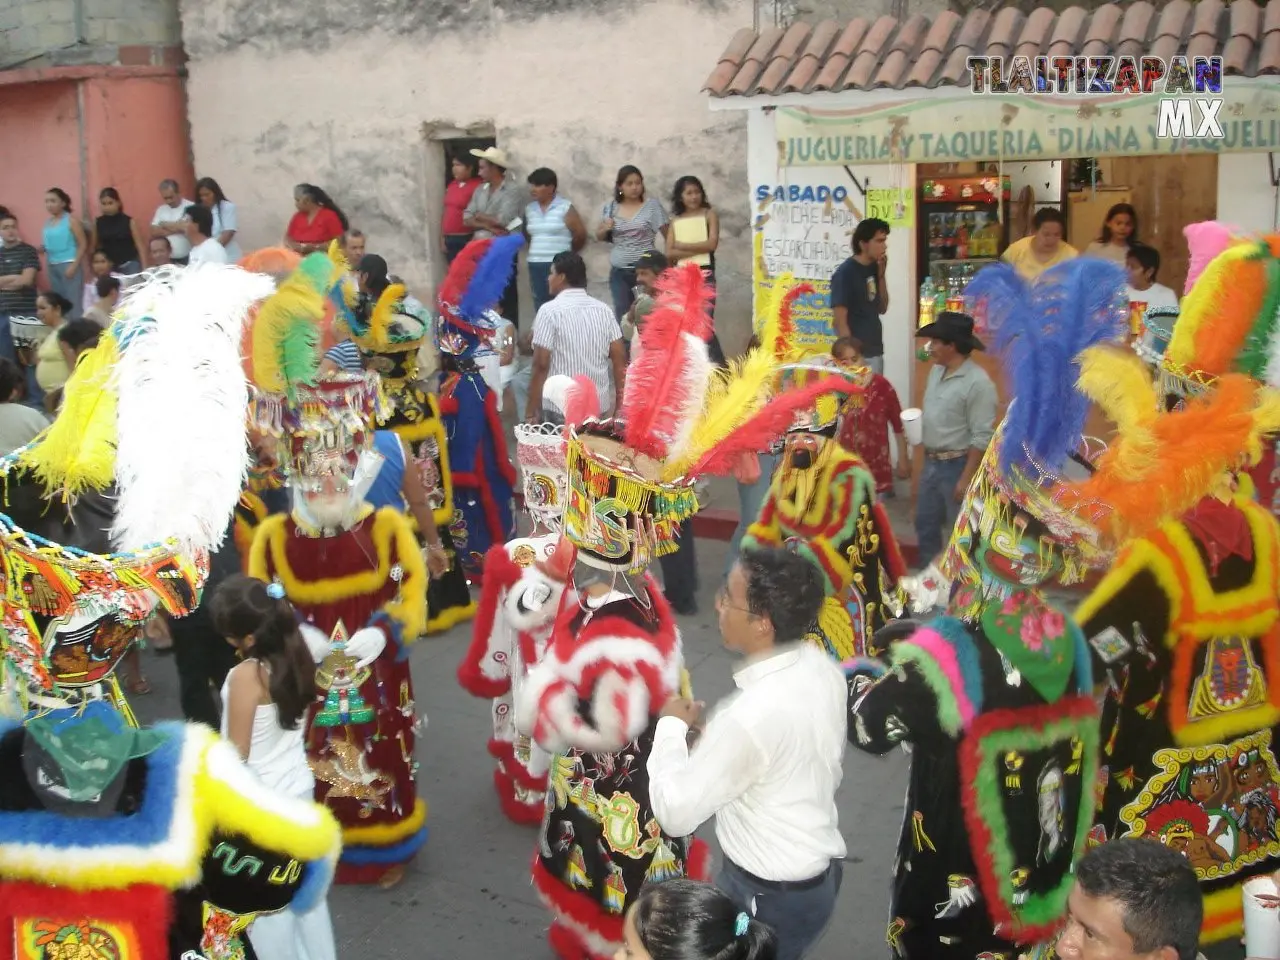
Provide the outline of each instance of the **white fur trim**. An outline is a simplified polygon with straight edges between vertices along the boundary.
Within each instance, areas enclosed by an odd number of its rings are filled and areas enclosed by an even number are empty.
[[[244,483],[250,458],[244,434],[247,387],[239,352],[242,331],[249,307],[275,290],[271,278],[228,265],[200,264],[178,271],[161,271],[129,291],[122,304],[119,328],[121,355],[113,374],[113,386],[118,390],[116,474],[118,498],[111,536],[118,550],[132,551],[173,537],[186,553],[214,550],[220,545]]]
[[[539,890],[538,895],[544,906],[554,914],[558,923],[574,932],[590,950],[593,954],[612,957],[623,948],[624,943],[608,940],[574,920],[571,916],[561,913],[558,905]]]
[[[535,567],[525,568],[521,578],[507,593],[503,599],[500,614],[515,630],[532,631],[550,627],[553,623],[566,588],[565,584],[553,580]],[[547,594],[541,603],[537,603],[540,593]]]

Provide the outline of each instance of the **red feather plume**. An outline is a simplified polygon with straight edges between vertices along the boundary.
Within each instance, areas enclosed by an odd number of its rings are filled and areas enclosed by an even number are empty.
[[[600,408],[598,391],[591,379],[585,375],[578,375],[573,378],[574,385],[569,389],[566,399],[565,422],[568,426],[575,427],[579,426],[587,420],[598,418],[600,414]]]
[[[450,265],[437,296],[438,303],[442,305],[447,304],[457,307],[472,278],[479,262],[488,250],[492,242],[491,237],[471,241],[459,254]]]
[[[792,287],[786,292],[780,305],[776,331],[773,344],[769,345],[775,357],[784,357],[789,352],[794,341],[794,321],[792,310],[794,303],[799,297],[815,292],[813,284],[806,282]]]
[[[776,396],[760,411],[708,452],[685,473],[689,476],[724,475],[732,471],[736,459],[740,454],[765,450],[776,440],[790,431],[798,413],[813,406],[820,397],[828,393],[839,393],[847,396],[862,392],[863,388],[856,386],[843,376],[829,376],[802,388],[787,390]]]
[[[709,373],[705,342],[709,333],[708,307],[711,292],[697,264],[687,263],[666,272],[659,283],[657,302],[640,335],[640,353],[628,370],[620,415],[625,422],[624,439],[627,446],[656,460],[663,460],[688,418],[700,410]],[[687,333],[697,340],[697,348],[684,338]]]

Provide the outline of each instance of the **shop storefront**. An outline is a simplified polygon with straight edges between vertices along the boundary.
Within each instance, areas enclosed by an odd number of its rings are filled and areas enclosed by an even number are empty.
[[[886,373],[906,405],[916,400],[921,386],[914,354],[921,286],[931,272],[938,283],[938,260],[953,263],[940,273],[961,283],[1028,231],[1032,213],[1041,206],[1058,206],[1069,218],[1068,242],[1082,250],[1097,236],[1105,210],[1113,202],[1130,202],[1139,210],[1142,240],[1158,247],[1163,260],[1160,280],[1181,292],[1186,258],[1181,229],[1186,223],[1215,218],[1247,230],[1273,230],[1277,225],[1277,183],[1280,179],[1280,78],[1231,75],[1231,71],[1258,72],[1260,52],[1238,67],[1240,48],[1227,60],[1220,95],[1221,139],[1158,138],[1159,95],[974,95],[956,73],[953,36],[987,36],[1018,21],[1014,11],[999,11],[988,33],[974,35],[956,14],[944,14],[932,25],[914,20],[883,31],[884,18],[859,34],[856,24],[804,26],[734,38],[707,84],[712,109],[748,111],[748,154],[757,318],[775,278],[789,272],[816,285],[799,318],[800,331],[815,345],[830,338],[827,279],[849,252],[850,231],[865,216],[878,216],[892,224],[888,252],[889,309],[885,317]],[[1032,19],[1039,39],[1058,41],[1062,31],[1043,10],[1023,24],[1023,40],[1000,49],[1024,51]],[[930,56],[937,65],[933,85],[885,87],[885,70],[915,79]],[[1198,35],[1196,55],[1221,56],[1224,44],[1210,50]],[[1097,35],[1090,22],[1074,25],[1081,38]],[[1109,27],[1113,35],[1134,19],[1127,16]]]

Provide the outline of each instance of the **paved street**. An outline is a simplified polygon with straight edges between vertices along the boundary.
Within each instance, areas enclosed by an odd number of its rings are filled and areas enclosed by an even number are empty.
[[[469,626],[417,644],[411,653],[416,697],[430,719],[419,745],[420,786],[429,804],[430,840],[401,885],[392,891],[337,886],[330,897],[341,957],[367,956],[375,935],[381,960],[457,960],[498,957],[526,960],[554,960],[544,938],[548,916],[530,887],[528,866],[534,843],[534,829],[512,825],[501,815],[491,783],[493,763],[484,747],[489,731],[489,705],[462,692],[454,672],[469,639]],[[837,914],[826,939],[810,960],[884,957],[888,873],[905,790],[908,757],[898,752],[883,761],[849,752],[840,799],[841,819],[849,849]],[[702,539],[697,544],[701,571],[700,616],[681,619],[687,659],[698,697],[712,703],[730,692],[732,659],[720,646],[712,604],[727,545]],[[148,651],[143,656],[156,693],[132,701],[143,722],[179,715],[172,657],[158,657]]]

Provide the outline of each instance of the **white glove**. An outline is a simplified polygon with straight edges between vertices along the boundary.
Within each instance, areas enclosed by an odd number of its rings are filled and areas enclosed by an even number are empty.
[[[300,631],[312,658],[319,665],[331,651],[332,647],[328,638],[321,630],[309,623],[301,623]]]
[[[382,630],[375,627],[366,627],[359,630],[350,637],[346,645],[346,653],[357,660],[357,668],[364,668],[373,662],[384,650],[386,643],[386,637]]]

